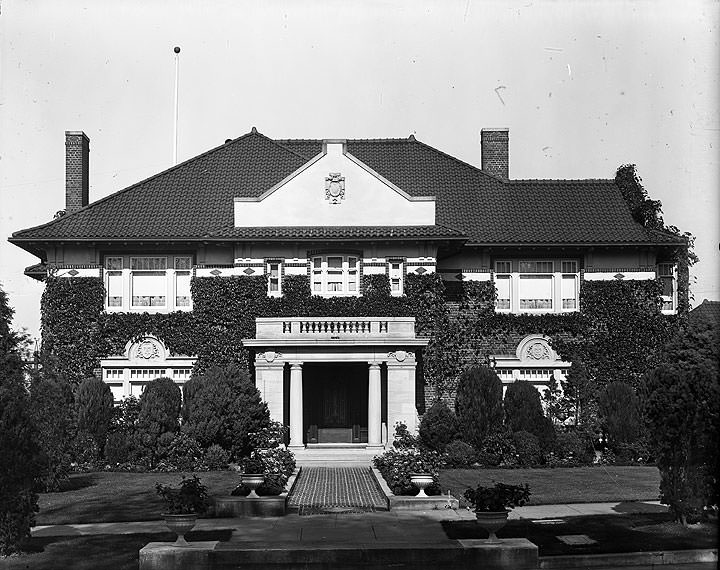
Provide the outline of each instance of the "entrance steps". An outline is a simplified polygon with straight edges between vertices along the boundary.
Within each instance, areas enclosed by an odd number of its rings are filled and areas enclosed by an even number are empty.
[[[371,467],[373,457],[384,452],[385,448],[381,446],[369,447],[365,444],[325,443],[327,444],[309,444],[304,448],[291,448],[295,456],[296,464],[301,467]]]

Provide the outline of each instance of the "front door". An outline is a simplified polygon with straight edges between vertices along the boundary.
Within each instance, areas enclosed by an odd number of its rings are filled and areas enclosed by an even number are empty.
[[[368,378],[367,365],[352,365],[348,364],[332,365],[326,364],[310,365],[306,364],[303,369],[305,434],[307,443],[358,443],[367,442],[367,414]]]

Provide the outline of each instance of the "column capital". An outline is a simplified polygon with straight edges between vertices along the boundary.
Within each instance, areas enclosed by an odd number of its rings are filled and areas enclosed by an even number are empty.
[[[374,362],[368,362],[369,367],[371,370],[380,369],[381,364],[376,362],[372,361]]]
[[[298,361],[293,361],[289,362],[292,371],[292,369],[298,370],[296,369],[302,369],[304,362]]]

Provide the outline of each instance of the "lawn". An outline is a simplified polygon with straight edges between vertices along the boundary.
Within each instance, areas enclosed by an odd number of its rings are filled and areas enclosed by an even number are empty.
[[[449,491],[460,499],[465,489],[482,481],[485,485],[495,481],[509,483],[528,483],[532,493],[530,504],[552,504],[556,503],[654,500],[658,498],[659,473],[656,467],[634,467],[597,466],[593,467],[545,469],[470,469],[442,471],[440,479],[443,491]],[[40,494],[40,511],[36,517],[37,525],[158,520],[164,508],[154,489],[155,482],[166,484],[177,484],[183,475],[175,473],[137,473],[100,472],[72,475],[66,489],[61,492]],[[231,471],[198,472],[210,495],[226,495],[239,483],[238,475]]]
[[[508,484],[529,484],[531,494],[529,505],[650,500],[658,500],[660,476],[658,468],[647,466],[594,466],[590,467],[543,469],[457,469],[441,471],[440,482],[443,494],[450,490],[451,494],[461,500],[461,507],[466,504],[462,498],[465,489],[481,484],[490,486],[496,482],[502,482]]]
[[[155,491],[155,483],[176,485],[181,481],[183,473],[144,473],[98,472],[71,475],[64,491],[40,494],[39,503],[40,511],[36,517],[36,524],[41,525],[81,523],[115,522],[158,520],[164,511],[164,503]],[[198,476],[207,487],[210,495],[228,495],[239,482],[238,473],[231,471],[197,472]]]

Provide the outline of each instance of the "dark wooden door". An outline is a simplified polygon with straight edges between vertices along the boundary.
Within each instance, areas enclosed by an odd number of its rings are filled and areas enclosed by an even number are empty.
[[[336,378],[326,378],[323,384],[323,411],[321,423],[323,427],[333,428],[348,427],[348,391],[346,382]]]

